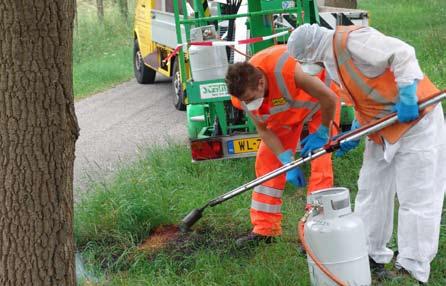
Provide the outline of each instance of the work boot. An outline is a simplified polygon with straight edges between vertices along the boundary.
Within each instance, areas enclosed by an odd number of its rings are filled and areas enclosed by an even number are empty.
[[[371,273],[378,281],[389,280],[396,278],[396,275],[392,272],[386,269],[385,268],[385,264],[377,263],[370,257],[369,256],[369,261]]]
[[[269,244],[275,242],[275,237],[270,236],[266,236],[260,235],[252,232],[247,235],[239,238],[236,241],[236,246],[241,247],[256,246],[263,242],[264,243]]]

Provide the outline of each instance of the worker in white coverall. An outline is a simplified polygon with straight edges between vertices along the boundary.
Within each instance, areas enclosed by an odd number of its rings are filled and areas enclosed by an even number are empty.
[[[391,239],[393,227],[394,199],[396,193],[399,204],[398,217],[398,253],[395,266],[402,273],[408,273],[421,284],[427,282],[430,274],[430,263],[436,255],[438,248],[441,214],[446,186],[446,131],[442,106],[439,104],[426,112],[419,111],[417,105],[418,100],[438,91],[421,70],[416,57],[414,48],[398,39],[386,36],[373,28],[352,26],[338,27],[336,31],[313,25],[306,24],[299,27],[290,36],[288,47],[290,54],[303,64],[316,64],[324,66],[330,75],[339,85],[348,101],[353,104],[357,121],[352,125],[353,129],[382,117],[393,111],[397,112],[399,122],[377,134],[367,137],[363,163],[358,180],[358,192],[355,203],[355,212],[362,218],[367,232],[368,248],[372,270],[380,278],[388,278],[389,272],[384,269],[384,264],[391,262],[394,253],[387,245]],[[359,140],[342,145],[338,154],[341,155],[359,145]]]

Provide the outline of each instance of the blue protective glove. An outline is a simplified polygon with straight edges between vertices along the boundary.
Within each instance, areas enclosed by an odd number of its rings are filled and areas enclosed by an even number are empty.
[[[397,111],[397,117],[400,122],[408,122],[416,119],[419,115],[419,110],[417,102],[418,102],[417,93],[416,95],[418,81],[416,80],[411,84],[407,85],[399,86],[399,99],[395,106],[395,110]]]
[[[327,142],[329,138],[328,134],[329,130],[326,126],[322,125],[321,125],[315,133],[310,134],[305,138],[302,140],[301,145],[301,156],[304,157],[308,156],[311,151],[318,149],[324,146]]]
[[[302,171],[299,167],[295,167],[287,172],[286,175],[286,181],[297,187],[302,187],[306,186],[305,176],[304,175]],[[278,155],[278,159],[280,160],[283,165],[290,163],[294,158],[293,154],[291,150],[286,150]]]
[[[347,152],[358,147],[359,143],[360,143],[360,139],[356,140],[352,140],[347,142],[341,143],[340,148],[335,154],[336,157],[340,157],[344,156]],[[355,119],[353,121],[349,132],[359,128],[360,126],[359,122]],[[340,135],[343,135],[348,132],[345,132]]]

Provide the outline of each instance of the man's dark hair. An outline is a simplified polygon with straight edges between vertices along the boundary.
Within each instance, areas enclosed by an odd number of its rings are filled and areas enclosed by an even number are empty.
[[[225,80],[228,89],[228,93],[238,98],[244,94],[247,89],[257,89],[259,81],[262,77],[262,72],[258,69],[248,62],[239,62],[229,66],[228,70],[226,74]]]

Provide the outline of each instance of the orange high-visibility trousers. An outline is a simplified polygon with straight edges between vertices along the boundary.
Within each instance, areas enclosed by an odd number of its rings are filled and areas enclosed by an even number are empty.
[[[281,225],[282,215],[281,211],[282,199],[282,195],[286,182],[286,175],[282,174],[254,188],[252,195],[252,200],[250,213],[254,233],[266,236],[277,236],[281,234]],[[311,172],[307,188],[307,194],[320,189],[328,188],[333,186],[333,175],[331,155],[330,153],[316,159],[311,162]],[[278,125],[271,128],[281,141],[285,150],[290,149],[294,152],[300,140],[303,124],[291,125]],[[276,169],[282,166],[282,165],[275,155],[262,141],[257,154],[255,167],[256,171],[256,176],[259,177]],[[321,124],[321,113],[317,112],[308,124],[309,132],[314,133]],[[338,107],[336,119],[339,123],[339,109]],[[294,157],[300,157],[299,154]]]

